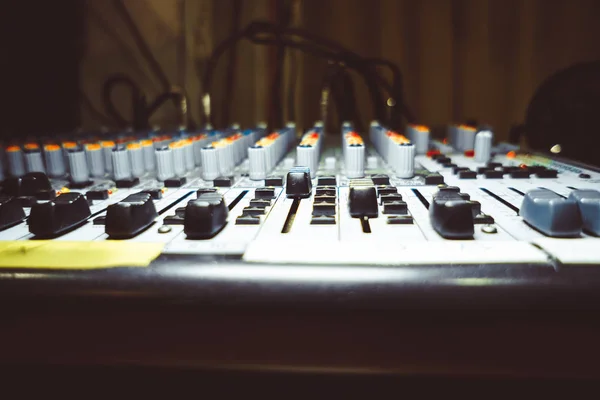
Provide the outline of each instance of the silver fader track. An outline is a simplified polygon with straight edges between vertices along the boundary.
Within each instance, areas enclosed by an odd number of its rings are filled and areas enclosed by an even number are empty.
[[[2,200],[0,204],[0,241],[47,239],[62,241],[102,241],[110,239],[164,244],[162,252],[169,255],[223,255],[243,258],[246,263],[352,264],[375,265],[466,264],[548,264],[600,265],[600,174],[596,169],[519,151],[516,147],[503,144],[493,146],[493,132],[460,125],[448,127],[448,145],[431,139],[426,126],[408,126],[406,136],[373,123],[367,137],[353,131],[351,124],[345,124],[340,135],[323,135],[321,124],[301,134],[292,125],[275,132],[266,132],[264,128],[168,134],[156,132],[105,137],[81,136],[65,141],[35,141],[7,146],[2,153]]]

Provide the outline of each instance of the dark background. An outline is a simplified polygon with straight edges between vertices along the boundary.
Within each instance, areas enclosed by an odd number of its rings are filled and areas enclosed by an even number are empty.
[[[301,26],[316,34],[335,40],[363,56],[384,57],[398,64],[403,70],[407,103],[421,123],[439,127],[450,121],[476,120],[493,125],[498,138],[507,140],[510,126],[524,121],[526,108],[536,88],[551,75],[573,64],[599,59],[600,49],[597,42],[600,32],[600,2],[593,0],[294,0],[242,0],[238,27],[256,19],[279,20],[283,8],[292,9],[290,26]],[[105,124],[90,108],[104,113],[101,97],[102,82],[111,74],[122,73],[132,76],[150,98],[162,92],[159,81],[138,49],[127,26],[114,1],[65,0],[51,2],[36,1],[24,2],[10,1],[0,15],[2,58],[1,86],[5,100],[1,108],[3,135],[63,132],[79,128],[92,129]],[[184,87],[188,91],[190,112],[196,121],[200,120],[199,102],[201,86],[198,78],[212,49],[233,31],[235,0],[124,0],[124,4],[171,83]],[[218,126],[237,120],[245,127],[269,119],[272,106],[270,84],[275,67],[273,50],[243,42],[237,46],[232,91],[227,93],[226,74],[230,53],[221,59],[213,85],[213,108]],[[285,58],[282,98],[287,99],[292,89],[294,115],[302,128],[320,117],[318,102],[327,61],[287,51]],[[359,117],[366,123],[374,117],[366,87],[355,76]],[[154,115],[151,122],[166,127],[177,124],[174,107],[167,105]],[[116,96],[117,107],[126,115],[129,111],[129,101],[124,93]],[[286,102],[282,108],[284,120],[292,113]],[[224,120],[227,106],[230,117]]]

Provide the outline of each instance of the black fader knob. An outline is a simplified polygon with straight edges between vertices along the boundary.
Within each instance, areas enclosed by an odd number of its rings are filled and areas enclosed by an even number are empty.
[[[22,207],[17,199],[12,197],[6,196],[0,196],[0,231],[10,227],[24,220],[26,216]]]
[[[223,229],[227,222],[228,213],[228,209],[221,194],[217,193],[204,193],[195,200],[190,201],[185,208],[184,221],[184,231],[188,238],[193,239],[207,239],[213,237]]]
[[[350,215],[355,218],[378,218],[378,206],[377,191],[374,185],[360,185],[362,184],[355,185],[351,183],[349,190],[348,205]]]
[[[110,205],[107,209],[105,227],[105,231],[111,238],[118,239],[123,239],[130,238],[138,234],[150,226],[158,215],[150,193],[143,192],[130,195],[120,202]]]
[[[310,169],[307,167],[295,167],[290,169],[287,175],[286,184],[286,193],[287,197],[296,198],[305,198],[310,197],[312,189],[312,183],[310,173]]]
[[[33,234],[40,237],[51,237],[59,235],[69,230],[78,226],[87,220],[91,214],[88,201],[83,194],[74,192],[62,194],[51,201],[42,203],[37,203],[33,204],[28,221],[29,225],[29,231]]]
[[[21,179],[21,196],[30,196],[35,197],[40,200],[52,200],[55,196],[55,192],[52,187],[48,176],[42,172],[31,172],[24,175]]]
[[[462,198],[459,194],[454,192],[441,190],[434,197],[429,209],[430,218],[432,226],[436,232],[446,239],[469,239],[473,237],[474,231],[474,227],[471,202]]]

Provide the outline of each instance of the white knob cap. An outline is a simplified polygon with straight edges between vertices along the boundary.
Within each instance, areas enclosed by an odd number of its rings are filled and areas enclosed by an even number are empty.
[[[142,146],[143,158],[145,171],[152,172],[156,169],[156,160],[154,144],[151,140],[142,140],[141,144]]]
[[[111,174],[113,170],[112,157],[112,152],[115,147],[115,143],[112,141],[102,141],[101,144],[104,156],[104,161],[105,169],[106,173]]]
[[[49,144],[44,146],[44,151],[46,160],[47,172],[50,177],[54,178],[58,178],[62,177],[66,175],[66,167],[62,149],[58,145],[54,144]]]
[[[25,166],[27,172],[45,172],[44,162],[40,148],[36,145],[35,147],[25,148],[24,152],[24,156]]]
[[[192,171],[195,167],[194,151],[193,146],[193,142],[188,139],[184,139],[182,144],[184,155],[184,161],[185,167],[187,171]]]
[[[173,167],[173,156],[172,151],[169,147],[165,146],[155,150],[156,161],[157,175],[157,179],[160,181],[164,181],[168,179],[174,178],[175,174]]]
[[[202,164],[202,158],[201,153],[202,147],[204,147],[207,142],[207,139],[200,136],[195,139],[192,144],[193,151],[194,157],[194,162],[196,166],[201,166]]]
[[[491,151],[493,139],[493,132],[485,130],[478,133],[475,138],[475,144],[474,148],[475,156],[475,160],[480,163],[484,163],[488,162],[491,156]]]
[[[395,146],[393,155],[392,156],[392,164],[395,170],[397,177],[402,178],[410,178],[414,176],[415,145],[411,144],[404,143]]]
[[[217,155],[217,149],[210,145],[201,149],[202,163],[202,176],[204,180],[210,181],[216,179],[219,175],[219,165]]]
[[[359,178],[364,176],[365,156],[365,149],[364,145],[360,144],[353,144],[345,146],[345,162],[346,176],[349,178]]]
[[[186,172],[185,161],[185,157],[183,145],[184,144],[180,141],[170,143],[169,147],[172,151],[173,155],[173,166],[174,172],[176,177],[183,177]]]
[[[234,162],[233,146],[229,145],[224,145],[217,148],[217,155],[219,170],[219,176],[226,176],[233,170]]]
[[[248,150],[249,166],[249,178],[252,180],[261,180],[266,178],[269,171],[270,171],[270,167],[267,163],[267,149],[261,146],[253,146]]]
[[[67,150],[67,155],[68,161],[71,180],[74,183],[85,183],[89,181],[89,171],[85,152],[83,150],[76,148],[78,149],[71,149]]]
[[[462,152],[468,150],[473,150],[474,148],[475,135],[476,131],[474,128],[467,126],[459,126],[456,130],[456,140],[455,138],[456,143],[454,146],[456,149]]]
[[[25,174],[25,168],[23,156],[23,153],[20,147],[16,146],[9,146],[6,150],[6,155],[8,162],[8,168],[11,176],[20,177]]]
[[[117,146],[112,152],[111,156],[112,156],[113,175],[115,180],[126,180],[132,178],[131,170],[130,161],[127,148],[122,146]]]
[[[88,144],[85,148],[87,156],[87,160],[91,176],[99,178],[105,176],[105,167],[104,162],[105,160],[104,155],[104,151],[99,144]]]
[[[127,149],[129,154],[131,170],[132,177],[140,177],[145,173],[144,155],[143,150],[140,144],[136,142],[127,144]]]
[[[299,145],[296,150],[297,160],[296,165],[299,166],[308,167],[310,171],[311,178],[316,177],[318,166],[318,155],[317,147],[310,145]]]
[[[424,126],[409,125],[407,128],[407,135],[410,141],[415,145],[415,149],[416,153],[420,155],[426,153],[429,147],[429,142],[430,132],[428,128]]]

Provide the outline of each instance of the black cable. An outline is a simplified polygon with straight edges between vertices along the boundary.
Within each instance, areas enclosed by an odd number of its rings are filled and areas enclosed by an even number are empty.
[[[139,125],[140,111],[139,105],[142,100],[142,94],[137,84],[127,76],[122,74],[117,74],[110,77],[103,83],[102,96],[104,108],[108,115],[116,121],[123,127]],[[123,86],[130,90],[132,109],[133,114],[130,120],[124,117],[116,108],[112,99],[113,90],[118,86]]]
[[[188,99],[183,89],[171,85],[168,78],[150,49],[122,0],[113,0],[114,6],[121,14],[132,35],[136,45],[163,86],[163,91],[151,104],[147,103],[146,96],[135,82],[127,76],[120,74],[110,77],[104,82],[102,95],[104,107],[107,113],[121,125],[125,127],[133,125],[134,129],[146,129],[149,125],[149,120],[156,110],[169,99],[182,112],[181,119],[184,124],[196,125],[188,115]],[[130,90],[133,114],[130,121],[117,111],[112,100],[112,92],[115,87],[124,85]]]
[[[277,41],[258,37],[259,34],[278,34],[278,27],[268,22],[255,21],[249,24],[246,28],[219,44],[209,59],[203,78],[203,89],[210,97],[210,86],[212,78],[212,74],[218,60],[225,50],[234,43],[244,38],[248,39],[257,44],[271,45],[282,43],[287,47],[295,48],[314,55],[346,64],[350,68],[354,69],[363,77],[371,95],[376,118],[381,121],[388,122],[393,119],[388,119],[382,105],[381,87],[390,94],[401,113],[409,110],[403,104],[401,77],[397,68],[391,70],[396,78],[392,86],[373,69],[373,64],[380,64],[389,67],[393,64],[385,60],[373,59],[369,61],[346,49],[334,42],[318,37],[308,32],[294,28],[288,28],[283,31],[284,35],[290,33],[300,35],[305,39],[313,39],[319,43],[306,44],[291,40],[278,38]],[[206,122],[213,123],[214,117],[203,113]],[[329,46],[334,49],[323,49],[324,46]]]
[[[386,121],[384,110],[380,103],[380,95],[379,91],[375,86],[375,81],[383,85],[390,94],[393,94],[390,86],[374,71],[372,71],[370,66],[363,62],[361,57],[351,52],[344,49],[338,45],[333,46],[337,49],[342,49],[343,53],[332,53],[324,49],[319,49],[314,46],[307,47],[299,42],[293,42],[285,41],[286,45],[303,49],[304,51],[311,52],[321,57],[330,58],[334,58],[338,61],[347,63],[350,66],[358,71],[364,78],[371,93],[375,109],[376,118],[382,121]],[[255,43],[272,44],[269,39],[249,38]],[[396,97],[402,98],[401,95]],[[329,42],[325,40],[326,44]],[[382,62],[378,60],[376,62]]]
[[[118,74],[108,78],[104,83],[102,96],[105,109],[109,116],[119,123],[123,127],[132,127],[139,130],[147,129],[151,126],[149,121],[153,114],[166,102],[172,100],[182,112],[181,118],[184,119],[187,112],[187,99],[185,94],[176,88],[172,88],[156,97],[151,103],[148,103],[145,95],[134,81],[126,75]],[[130,90],[132,114],[131,119],[124,117],[116,108],[112,99],[113,92],[117,86],[122,86]]]
[[[389,121],[386,115],[381,94],[378,83],[384,86],[388,92],[392,91],[390,87],[381,76],[372,73],[367,66],[361,63],[360,59],[353,57],[326,52],[325,50],[315,48],[309,45],[287,40],[283,40],[286,46],[296,48],[323,58],[328,58],[335,61],[347,64],[348,67],[354,69],[362,75],[364,79],[371,96],[375,114],[375,118],[387,125]],[[251,41],[258,44],[267,44],[271,45],[274,43],[272,39],[261,39],[250,37]]]

